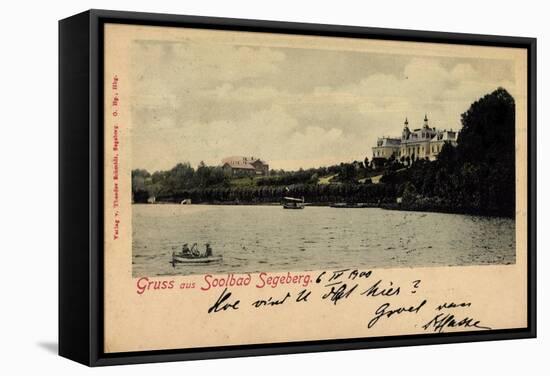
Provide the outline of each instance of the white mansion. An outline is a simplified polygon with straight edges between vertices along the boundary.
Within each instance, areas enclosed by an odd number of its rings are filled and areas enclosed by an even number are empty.
[[[401,137],[382,137],[377,139],[377,145],[372,148],[373,152],[373,161],[375,165],[382,160],[389,160],[392,156],[396,159],[406,163],[410,160],[425,159],[434,160],[437,156],[446,142],[449,142],[451,145],[456,146],[458,133],[457,131],[433,128],[429,127],[427,115],[426,114],[422,128],[415,129],[411,131],[408,126],[409,124],[407,119],[405,119],[404,126]]]

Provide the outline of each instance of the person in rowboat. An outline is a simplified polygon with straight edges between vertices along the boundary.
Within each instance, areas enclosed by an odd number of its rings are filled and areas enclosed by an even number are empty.
[[[199,251],[197,243],[194,243],[191,248],[191,254],[195,257],[199,257],[200,255],[200,251]]]
[[[204,244],[206,245],[205,257],[209,257],[213,256],[213,251],[209,243]]]
[[[184,256],[190,256],[191,254],[191,252],[188,246],[188,243],[184,243],[181,250],[181,254]]]

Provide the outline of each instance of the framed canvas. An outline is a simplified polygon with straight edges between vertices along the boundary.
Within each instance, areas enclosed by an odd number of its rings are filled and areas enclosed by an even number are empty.
[[[536,169],[535,165],[536,39],[525,38],[95,10],[90,10],[59,22],[59,159],[60,163],[59,354],[89,366],[523,338],[535,337]]]

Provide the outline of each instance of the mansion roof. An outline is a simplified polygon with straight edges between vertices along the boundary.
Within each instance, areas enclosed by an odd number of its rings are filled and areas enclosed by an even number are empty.
[[[408,119],[405,119],[404,126],[401,137],[384,137],[378,138],[376,147],[397,147],[404,144],[408,144],[428,142],[440,142],[447,141],[456,142],[458,133],[457,131],[442,129],[437,129],[428,125],[428,119],[425,115],[423,127],[417,128],[411,131],[408,126]]]

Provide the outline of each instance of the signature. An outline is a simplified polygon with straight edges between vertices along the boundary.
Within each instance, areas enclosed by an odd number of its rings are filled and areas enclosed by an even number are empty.
[[[458,319],[455,315],[448,313],[439,313],[422,327],[425,331],[430,329],[434,331],[432,332],[442,333],[444,329],[449,328],[457,328],[461,327],[470,328],[475,328],[479,329],[490,330],[491,328],[487,326],[482,326],[479,320],[470,317],[466,317],[462,319]]]

